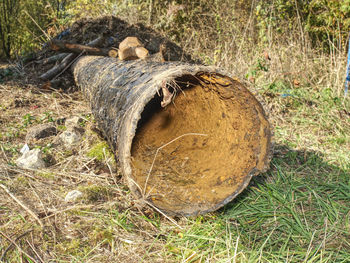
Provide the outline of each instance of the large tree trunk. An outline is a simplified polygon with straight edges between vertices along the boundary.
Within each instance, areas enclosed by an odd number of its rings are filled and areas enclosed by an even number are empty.
[[[127,182],[133,193],[143,197],[163,211],[169,214],[194,215],[216,210],[235,198],[248,184],[252,177],[266,170],[270,161],[272,150],[272,135],[271,128],[261,104],[257,100],[240,82],[222,74],[215,68],[178,62],[149,62],[141,60],[121,61],[106,57],[85,56],[79,59],[73,69],[76,82],[82,89],[90,103],[95,118],[115,153]],[[170,97],[167,106],[163,108],[160,104]]]

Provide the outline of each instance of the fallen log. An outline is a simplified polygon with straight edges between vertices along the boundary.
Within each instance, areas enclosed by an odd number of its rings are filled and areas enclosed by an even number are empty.
[[[262,106],[247,88],[237,80],[227,76],[215,68],[179,62],[156,62],[144,60],[120,61],[106,57],[85,56],[78,59],[73,68],[73,72],[76,83],[82,89],[90,103],[94,116],[115,154],[124,176],[132,192],[138,196],[145,199],[166,213],[173,215],[196,215],[216,210],[231,201],[247,186],[252,177],[267,170],[272,154],[272,131]],[[165,98],[167,100],[166,107],[160,106]]]

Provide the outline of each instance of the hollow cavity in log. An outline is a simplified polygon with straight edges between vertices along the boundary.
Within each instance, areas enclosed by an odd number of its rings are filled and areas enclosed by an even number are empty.
[[[131,152],[133,175],[135,181],[143,190],[146,197],[150,199],[156,206],[170,213],[188,214],[201,213],[214,210],[230,201],[246,187],[252,176],[265,169],[268,157],[267,152],[270,142],[269,125],[265,117],[261,106],[257,104],[255,99],[239,82],[217,75],[200,74],[196,76],[186,75],[176,79],[171,86],[176,87],[177,91],[175,98],[164,110],[160,105],[161,98],[157,95],[148,103],[143,112],[134,138]],[[158,149],[169,142],[164,148]]]

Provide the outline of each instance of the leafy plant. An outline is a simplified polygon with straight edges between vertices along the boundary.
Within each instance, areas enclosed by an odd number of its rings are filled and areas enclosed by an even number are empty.
[[[46,121],[50,122],[54,122],[53,112],[51,111],[47,111],[49,112],[44,112],[44,114],[40,119],[40,121],[48,120]]]
[[[25,114],[22,118],[23,119],[22,124],[23,127],[26,127],[33,123],[33,122],[35,119],[35,117],[28,113],[29,114]]]
[[[267,37],[272,29],[276,33],[284,34],[291,32],[299,34],[299,38],[305,41],[307,34],[315,46],[319,44],[328,48],[334,45],[344,45],[347,41],[348,35],[350,28],[350,0],[339,1],[337,0],[309,0],[305,1],[299,0],[278,0],[274,1],[259,1],[256,7],[257,23],[259,30],[259,36],[262,41],[267,41]],[[278,37],[283,37],[283,35],[278,35]]]

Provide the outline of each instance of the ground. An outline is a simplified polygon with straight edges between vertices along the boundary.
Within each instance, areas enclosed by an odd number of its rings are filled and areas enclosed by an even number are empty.
[[[100,136],[87,103],[79,90],[72,87],[49,88],[31,79],[32,70],[20,64],[2,66],[0,74],[0,151],[0,261],[9,262],[347,262],[350,257],[350,154],[350,100],[331,85],[311,78],[308,71],[289,77],[277,77],[264,84],[259,79],[267,79],[259,59],[259,66],[252,66],[249,72],[251,78],[250,89],[256,89],[268,112],[275,131],[275,151],[269,171],[254,178],[246,190],[230,203],[218,211],[197,217],[167,217],[137,201],[129,192],[106,144]],[[40,170],[25,170],[16,166],[15,161],[19,156],[29,129],[41,123],[54,123],[60,135],[66,128],[64,120],[75,116],[80,116],[79,126],[83,130],[82,139],[77,146],[68,148],[57,140],[57,135],[29,142],[29,148],[41,148],[48,167]],[[83,193],[82,197],[72,202],[65,202],[65,195],[72,190],[78,190]],[[269,72],[277,72],[272,60]],[[281,48],[276,56],[283,57],[284,52]],[[324,71],[327,77],[333,73]]]

